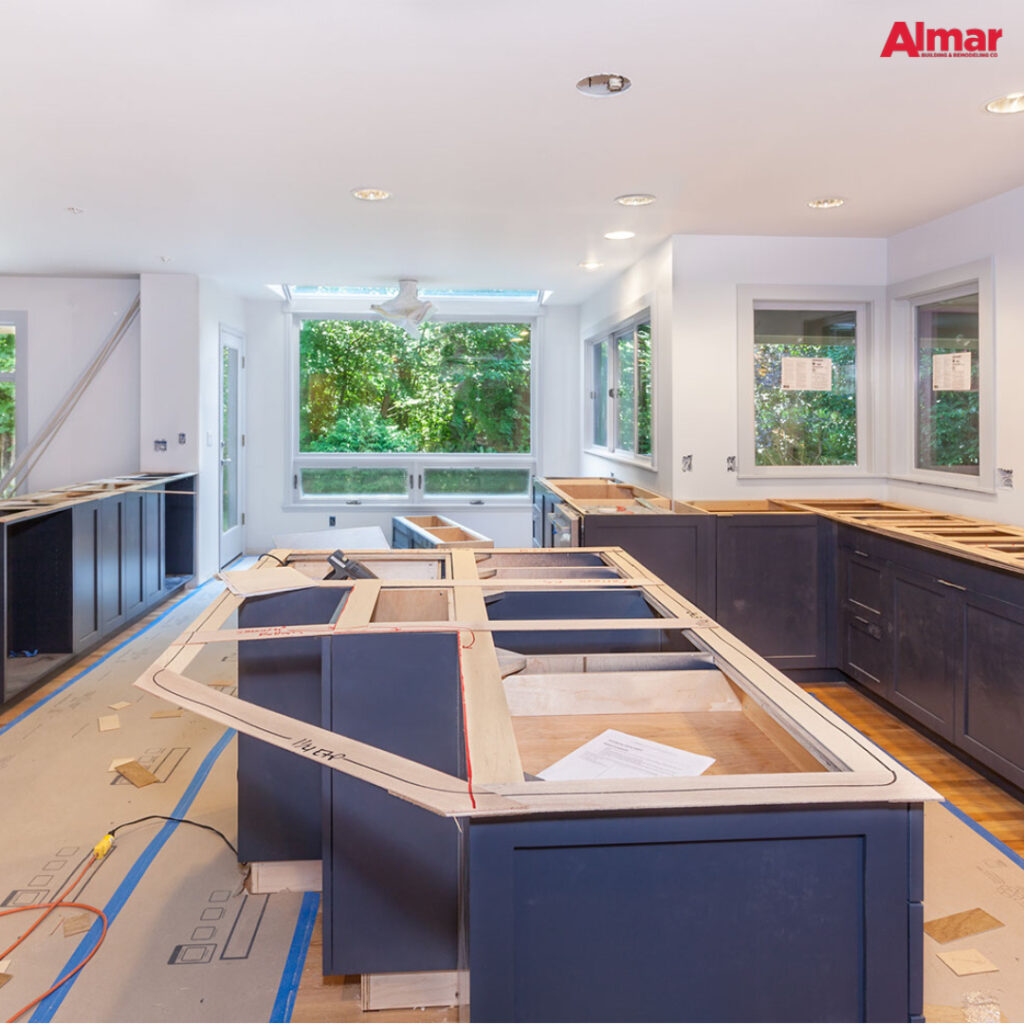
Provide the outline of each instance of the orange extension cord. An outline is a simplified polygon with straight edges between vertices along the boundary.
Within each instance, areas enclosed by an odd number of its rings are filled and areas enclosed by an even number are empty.
[[[78,902],[65,902],[67,896],[76,888],[90,868],[101,859],[102,854],[94,852],[80,873],[61,895],[53,902],[29,905],[0,910],[0,917],[16,913],[41,909],[43,912],[22,935],[17,938],[8,948],[0,952],[0,960],[4,959],[26,939],[56,907],[75,908],[95,913],[102,922],[102,930],[98,941],[83,962],[65,975],[46,991],[19,1010],[9,1018],[7,1024],[13,1024],[23,1015],[64,984],[87,964],[103,943],[107,931],[108,921],[103,911],[94,906]]]

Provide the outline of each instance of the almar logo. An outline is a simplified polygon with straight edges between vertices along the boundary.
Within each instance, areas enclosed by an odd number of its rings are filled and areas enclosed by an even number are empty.
[[[913,32],[906,22],[894,22],[880,56],[885,58],[901,52],[910,57],[997,57],[997,43],[1003,33],[1003,29],[957,28],[926,28],[924,22],[915,22]]]

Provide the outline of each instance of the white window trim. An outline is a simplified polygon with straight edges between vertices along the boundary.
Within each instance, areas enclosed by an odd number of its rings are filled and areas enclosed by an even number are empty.
[[[284,377],[286,381],[289,434],[285,454],[283,510],[303,510],[352,507],[376,511],[412,512],[429,509],[438,510],[524,508],[532,502],[529,484],[521,495],[424,495],[422,481],[426,468],[521,469],[534,476],[539,457],[540,409],[537,392],[538,353],[542,344],[544,315],[538,303],[510,302],[439,302],[432,322],[530,323],[531,333],[531,450],[527,453],[501,454],[479,453],[300,453],[299,448],[299,334],[302,321],[316,319],[341,320],[370,320],[379,318],[363,300],[330,300],[323,297],[303,297],[302,302],[285,303],[286,365]],[[413,482],[404,495],[305,495],[301,493],[300,469],[358,468],[362,467],[402,468]]]
[[[992,259],[985,259],[897,283],[889,288],[892,389],[892,417],[890,479],[953,489],[995,494],[995,408],[994,275]],[[954,472],[918,469],[916,465],[916,415],[917,394],[915,312],[917,306],[932,301],[975,292],[979,295],[978,355],[979,361],[979,469],[977,476]]]
[[[582,449],[584,454],[650,471],[658,471],[657,414],[658,345],[652,305],[649,297],[645,297],[629,316],[622,318],[608,318],[587,332],[583,348],[584,367],[583,436],[586,440]],[[642,456],[609,446],[598,446],[593,441],[593,393],[595,389],[592,352],[594,347],[603,342],[608,342],[608,367],[610,378],[617,372],[617,357],[612,356],[614,339],[643,322],[650,324],[651,338],[651,456]],[[606,421],[607,437],[613,438],[617,414],[617,398],[610,403]],[[636,424],[636,403],[634,399],[634,429]]]
[[[27,424],[27,394],[25,383],[28,379],[28,348],[27,344],[28,316],[26,311],[8,311],[0,310],[0,324],[13,326],[15,331],[15,371],[0,373],[0,382],[13,382],[15,386],[15,458],[28,444]],[[27,474],[18,483],[15,493],[27,493],[31,490],[28,486],[29,475]]]
[[[877,440],[883,432],[875,428],[877,410],[883,406],[874,396],[884,376],[878,372],[879,355],[875,339],[882,337],[886,290],[880,286],[812,286],[742,285],[737,287],[738,355],[738,413],[737,476],[742,479],[809,479],[842,478],[866,481],[879,478]],[[850,466],[757,466],[755,459],[755,423],[753,367],[754,353],[754,306],[758,308],[823,310],[856,309],[858,314],[856,365],[857,452],[859,462]]]

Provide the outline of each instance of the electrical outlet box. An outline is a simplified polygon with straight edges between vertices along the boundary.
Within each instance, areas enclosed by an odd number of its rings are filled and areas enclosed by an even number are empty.
[[[1013,470],[1008,468],[997,468],[996,472],[997,476],[997,486],[1004,489],[1013,489]]]
[[[681,468],[682,472],[691,472],[693,468],[693,458],[692,454],[681,456]]]
[[[164,439],[158,439],[154,441],[154,450],[163,452],[167,451],[167,441]]]
[[[332,514],[329,518],[328,523],[329,527],[336,527],[336,516]]]
[[[186,445],[186,433],[182,432],[178,434],[178,445]]]

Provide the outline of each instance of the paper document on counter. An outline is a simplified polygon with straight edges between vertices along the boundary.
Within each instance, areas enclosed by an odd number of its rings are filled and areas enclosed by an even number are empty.
[[[716,759],[627,734],[613,729],[608,729],[539,773],[538,777],[546,781],[567,781],[597,779],[617,779],[692,776],[703,774]]]

